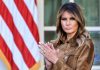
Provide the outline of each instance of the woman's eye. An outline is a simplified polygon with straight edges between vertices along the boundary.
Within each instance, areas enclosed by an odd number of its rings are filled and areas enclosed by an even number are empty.
[[[65,18],[61,18],[61,20],[68,20]]]
[[[72,20],[75,20],[75,18],[73,17],[69,18]]]

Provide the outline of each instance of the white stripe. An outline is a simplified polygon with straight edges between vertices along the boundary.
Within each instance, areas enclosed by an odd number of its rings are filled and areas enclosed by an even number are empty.
[[[32,2],[31,0],[23,0],[28,8],[33,17],[34,20],[37,25],[38,25],[38,15],[37,12],[38,14],[37,7],[35,4],[35,1]]]
[[[89,26],[85,28],[89,31],[100,31],[100,26],[93,26],[89,27]]]
[[[20,52],[14,42],[14,40],[12,34],[6,24],[1,16],[0,15],[0,20],[3,22],[1,23],[0,24],[2,24],[2,28],[1,35],[5,41],[8,46],[8,47],[12,53],[13,55],[13,59],[16,65],[18,66],[19,70],[29,70],[24,61]]]
[[[1,31],[2,27],[1,24],[2,22],[0,18],[0,34],[1,36]]]
[[[10,1],[6,0],[3,0],[6,5],[8,8],[13,17],[14,21],[14,23],[16,27],[21,35],[27,47],[31,53],[33,57],[34,57],[36,61],[39,61],[40,59],[40,55],[38,46],[30,31],[27,26],[24,20],[16,7],[14,2],[12,1],[14,0],[8,0]],[[12,4],[9,4],[10,3]],[[12,10],[12,8],[13,8],[13,9]]]
[[[92,70],[100,70],[100,65],[93,65],[92,68]]]
[[[69,2],[73,2],[74,4],[74,0],[69,0]]]

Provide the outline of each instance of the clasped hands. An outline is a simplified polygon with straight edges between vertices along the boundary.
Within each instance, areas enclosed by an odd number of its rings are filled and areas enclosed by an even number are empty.
[[[44,56],[44,58],[51,62],[51,63],[55,64],[58,60],[58,56],[59,50],[56,50],[53,46],[53,44],[48,42],[49,43],[43,43],[39,42],[40,53]]]

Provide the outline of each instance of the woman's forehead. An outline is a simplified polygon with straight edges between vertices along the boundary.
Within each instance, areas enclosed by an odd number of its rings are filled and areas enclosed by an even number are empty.
[[[66,11],[64,11],[61,16],[66,16],[67,15],[68,16],[75,17],[75,16],[72,12]]]

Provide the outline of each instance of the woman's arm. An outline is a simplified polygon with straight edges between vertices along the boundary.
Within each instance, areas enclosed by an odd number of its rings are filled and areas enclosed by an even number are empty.
[[[91,70],[94,58],[94,46],[91,40],[89,41],[87,41],[86,44],[82,50],[79,56],[77,61],[77,65],[76,70]]]

